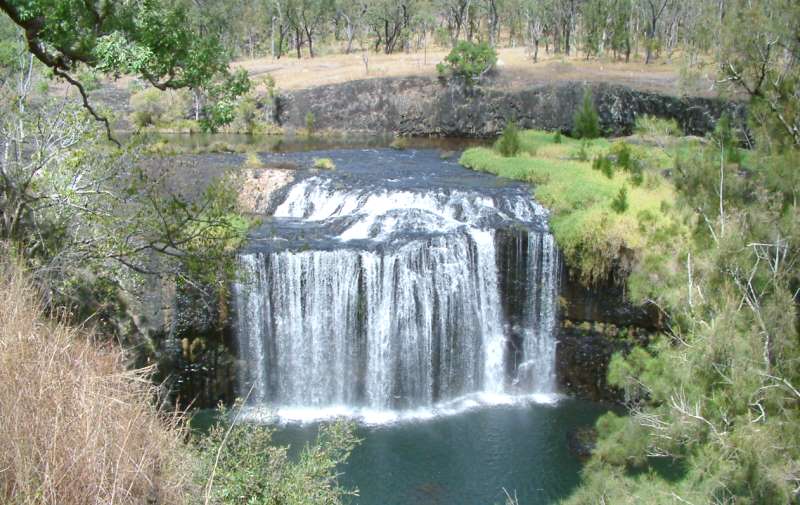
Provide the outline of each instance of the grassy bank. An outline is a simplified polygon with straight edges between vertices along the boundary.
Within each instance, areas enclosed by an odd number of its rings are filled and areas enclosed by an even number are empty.
[[[516,156],[506,157],[491,148],[475,148],[465,151],[460,161],[466,167],[533,184],[536,199],[553,213],[550,220],[553,233],[569,264],[587,284],[611,277],[616,273],[627,273],[633,261],[639,261],[650,247],[657,248],[653,241],[660,235],[661,240],[680,236],[684,231],[669,211],[675,203],[675,191],[660,172],[671,165],[670,149],[660,147],[639,137],[613,142],[606,139],[582,141],[547,132],[530,130],[520,132],[520,151]],[[603,159],[608,159],[604,168],[597,167]]]

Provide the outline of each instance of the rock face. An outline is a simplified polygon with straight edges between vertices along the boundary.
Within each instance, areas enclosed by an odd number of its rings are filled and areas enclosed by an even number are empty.
[[[621,288],[610,284],[587,288],[566,274],[561,287],[560,325],[558,331],[558,344],[556,354],[556,366],[560,388],[565,392],[581,397],[597,401],[621,401],[620,392],[609,386],[606,379],[610,359],[616,352],[628,352],[635,344],[646,344],[651,334],[662,325],[657,311],[634,306],[627,302]]]
[[[391,132],[405,136],[492,137],[499,135],[508,119],[515,119],[521,127],[568,131],[572,129],[573,116],[581,102],[585,88],[590,88],[600,117],[601,125],[610,135],[630,134],[637,115],[646,114],[676,119],[688,135],[702,135],[711,130],[722,113],[728,111],[736,117],[744,117],[743,105],[713,99],[696,97],[683,98],[636,90],[623,86],[600,83],[562,82],[547,84],[534,84],[522,90],[505,90],[492,87],[491,82],[472,89],[423,77],[363,80],[296,91],[280,97],[274,108],[274,119],[283,126],[303,128],[308,111],[314,113],[315,127],[376,132]]]

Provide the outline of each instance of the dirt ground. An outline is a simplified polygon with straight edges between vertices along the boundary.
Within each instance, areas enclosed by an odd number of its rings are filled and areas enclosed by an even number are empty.
[[[680,79],[678,65],[661,61],[648,65],[636,60],[628,63],[599,59],[586,60],[582,57],[568,57],[547,55],[541,49],[538,62],[534,63],[524,48],[503,48],[498,50],[499,56],[498,66],[494,85],[512,89],[538,84],[562,81],[582,81],[618,83],[638,89],[669,94],[688,94],[698,96],[708,96],[716,94],[712,76],[701,73],[692,85],[688,85]],[[338,54],[299,59],[285,56],[278,60],[269,57],[235,62],[234,67],[244,68],[257,81],[268,74],[273,77],[279,89],[292,90],[369,78],[416,76],[436,76],[436,66],[448,53],[444,50],[432,50],[425,53],[376,54],[371,52],[366,55],[367,61],[365,66],[363,53]]]

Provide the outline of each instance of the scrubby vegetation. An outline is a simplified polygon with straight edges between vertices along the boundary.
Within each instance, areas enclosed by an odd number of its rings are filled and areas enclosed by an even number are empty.
[[[596,110],[592,99],[591,92],[587,89],[584,93],[581,107],[577,111],[574,116],[572,136],[579,139],[593,139],[599,137],[601,132],[599,122],[599,116]]]
[[[630,146],[622,141],[612,142],[603,138],[590,141],[562,137],[558,144],[551,133],[539,131],[523,131],[519,133],[521,155],[505,158],[501,153],[485,148],[473,148],[463,154],[461,162],[464,166],[531,183],[538,201],[552,210],[551,227],[567,261],[585,282],[590,283],[615,277],[622,280],[634,262],[655,251],[653,241],[662,239],[666,247],[683,240],[686,231],[681,222],[665,211],[674,205],[675,193],[671,185],[665,182],[659,172],[671,162],[667,151],[652,145]],[[616,151],[626,153],[613,162],[611,157]],[[635,172],[621,165],[637,167]],[[619,195],[627,185],[623,198]],[[590,156],[596,161],[588,162]]]
[[[111,345],[99,345],[90,332],[69,326],[67,320],[50,320],[42,315],[42,300],[34,286],[21,270],[4,259],[0,265],[0,426],[0,502],[12,505],[34,504],[73,505],[92,503],[182,503],[188,498],[191,485],[191,463],[186,458],[189,449],[183,445],[185,432],[180,414],[159,411],[157,389],[149,379],[153,369],[129,370],[125,353]],[[5,244],[1,250],[5,259],[10,252]]]
[[[342,488],[337,480],[339,466],[345,463],[358,441],[354,434],[354,426],[343,421],[320,427],[318,436],[315,442],[302,448],[297,457],[289,457],[289,447],[276,445],[272,439],[273,428],[265,426],[245,423],[217,424],[200,441],[197,446],[200,465],[198,475],[206,476],[205,498],[210,503],[222,505],[242,504],[242,498],[246,497],[247,503],[266,504],[278,503],[288,505],[342,505],[351,496],[357,496],[357,490]]]
[[[490,45],[484,42],[475,44],[467,41],[462,41],[457,43],[445,59],[444,62],[437,65],[437,71],[440,76],[444,76],[451,75],[463,79],[466,84],[472,84],[482,76],[493,69],[497,61],[497,53]]]
[[[185,503],[238,504],[245,496],[248,503],[320,504],[333,505],[344,503],[344,498],[357,491],[343,488],[337,482],[338,466],[345,462],[356,443],[352,424],[338,423],[321,427],[317,441],[303,448],[297,458],[289,458],[288,447],[273,444],[269,427],[235,422],[242,408],[217,413],[218,423],[206,434],[189,437],[183,413],[172,411],[160,399],[159,389],[151,380],[153,368],[130,370],[125,352],[111,343],[101,345],[91,330],[72,327],[67,320],[46,318],[37,288],[20,268],[4,260],[0,265],[0,362],[3,372],[0,385],[0,501],[10,505],[22,504],[82,505],[87,503],[156,504],[172,505]]]
[[[510,121],[505,127],[500,137],[495,144],[495,148],[503,157],[512,157],[517,155],[520,151],[521,145],[518,127],[514,121]]]
[[[315,158],[313,161],[313,168],[317,169],[326,170],[335,170],[336,166],[333,160],[329,158]]]

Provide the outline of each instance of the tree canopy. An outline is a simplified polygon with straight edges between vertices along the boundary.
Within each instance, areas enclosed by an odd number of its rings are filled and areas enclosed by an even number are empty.
[[[208,107],[206,125],[210,130],[229,120],[225,111],[236,97],[247,91],[249,84],[243,73],[231,74],[228,69],[229,54],[214,36],[201,36],[191,28],[185,9],[172,3],[151,0],[117,1],[39,0],[0,0],[0,7],[16,25],[22,28],[29,51],[57,76],[63,78],[79,90],[85,106],[96,119],[104,122],[110,137],[110,127],[107,119],[96,111],[89,102],[85,87],[76,76],[83,65],[113,76],[136,75],[161,90],[185,88],[205,91],[212,99]]]

